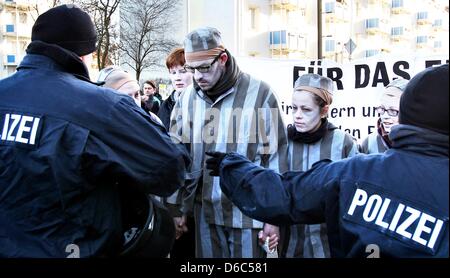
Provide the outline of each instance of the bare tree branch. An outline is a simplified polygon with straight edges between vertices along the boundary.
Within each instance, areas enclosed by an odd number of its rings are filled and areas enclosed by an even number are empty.
[[[84,0],[80,1],[77,1],[83,10],[89,13],[93,19],[98,38],[98,47],[96,52],[97,66],[100,69],[115,63],[118,56],[117,51],[118,53],[119,36],[117,26],[113,19],[114,15],[118,9],[121,0]]]
[[[139,80],[141,74],[144,70],[160,66],[162,60],[165,56],[177,43],[168,36],[176,25],[173,16],[181,0],[128,0],[121,5],[121,41],[120,48],[125,58],[124,64],[135,70],[137,80]]]

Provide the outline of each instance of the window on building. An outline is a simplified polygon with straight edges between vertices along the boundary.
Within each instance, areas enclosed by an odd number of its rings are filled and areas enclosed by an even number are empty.
[[[422,19],[428,19],[428,12],[424,11],[426,12],[419,12],[417,15],[417,19],[421,20]]]
[[[417,36],[416,41],[418,43],[427,43],[428,39],[428,37],[426,36]]]
[[[391,30],[391,35],[395,36],[398,35],[403,35],[404,33],[404,28],[402,27],[393,27]]]
[[[441,19],[436,19],[433,24],[434,27],[438,27],[443,26],[443,20]]]
[[[404,5],[403,0],[393,0],[392,3],[392,8],[399,8],[404,7]]]
[[[15,63],[15,59],[16,61],[15,56],[15,55],[7,55],[7,63]]]
[[[325,5],[324,9],[325,13],[334,13],[335,11],[335,2],[326,2]]]
[[[334,52],[335,50],[335,40],[326,40],[325,43],[325,51],[328,52]]]
[[[256,29],[256,24],[257,18],[256,20],[257,14],[256,8],[251,8],[249,9],[250,13],[250,25],[251,29]]]
[[[274,31],[270,32],[270,44],[286,44],[286,30],[283,30],[279,31]]]
[[[378,28],[379,26],[379,18],[370,18],[372,19],[367,19],[365,23],[365,27],[368,28]]]
[[[434,44],[434,48],[442,48],[442,41],[435,41]]]
[[[366,50],[365,53],[365,57],[369,57],[374,56],[378,54],[379,54],[380,51],[376,49],[372,49],[370,50]]]
[[[298,36],[296,34],[292,33],[288,33],[288,42],[289,48],[294,50],[298,49],[298,38],[297,40]]]
[[[6,32],[9,33],[13,33],[15,29],[13,24],[7,24],[6,27]]]

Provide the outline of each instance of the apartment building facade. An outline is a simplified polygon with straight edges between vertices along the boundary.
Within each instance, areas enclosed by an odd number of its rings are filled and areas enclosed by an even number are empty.
[[[32,8],[36,3],[32,1],[18,0],[0,0],[0,79],[14,73],[18,65],[25,54],[25,50],[31,39],[31,29],[35,19],[32,15]]]
[[[379,54],[448,54],[449,45],[448,12],[448,1],[435,0],[261,0],[187,0],[186,5],[188,30],[205,25],[216,27],[222,32],[226,46],[236,55],[283,59],[329,59],[339,62],[373,56]]]

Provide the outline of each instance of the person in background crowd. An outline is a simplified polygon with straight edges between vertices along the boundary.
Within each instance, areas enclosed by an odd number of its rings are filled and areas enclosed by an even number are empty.
[[[380,106],[377,107],[377,112],[381,115],[377,122],[377,133],[370,134],[362,143],[360,147],[360,151],[367,154],[374,153],[381,153],[390,148],[392,144],[388,136],[392,127],[398,124],[399,102],[402,94],[406,87],[408,80],[399,78],[387,85],[382,94],[380,100]]]
[[[175,48],[168,56],[166,60],[166,64],[174,90],[170,96],[161,104],[158,114],[166,128],[169,130],[170,126],[170,116],[176,101],[180,98],[180,94],[185,90],[185,88],[192,84],[192,73],[184,69],[185,61],[184,48]],[[177,239],[169,256],[173,259],[195,258],[195,228],[193,215],[185,215],[174,217],[174,221],[177,234],[176,237]],[[172,196],[167,198],[165,201],[171,204],[176,204],[178,195],[177,193]]]
[[[158,114],[161,102],[161,97],[157,91],[157,87],[156,83],[152,80],[148,80],[144,82],[143,89],[142,102],[141,106],[145,111],[155,113],[153,114]]]
[[[99,72],[98,82],[104,82],[104,87],[110,88],[115,90],[126,94],[133,98],[134,101],[139,107],[141,103],[140,87],[136,80],[134,80],[132,76],[123,70],[119,67],[115,66],[109,66]]]
[[[176,48],[169,54],[166,60],[166,66],[168,70],[172,85],[173,91],[169,97],[162,103],[159,110],[158,115],[168,130],[170,126],[170,116],[174,106],[180,95],[188,86],[192,84],[193,77],[192,73],[187,71],[184,67],[185,63],[185,56],[183,48]]]
[[[123,185],[143,195],[151,194],[169,196],[184,183],[185,169],[189,164],[189,159],[184,151],[172,142],[164,128],[156,123],[129,97],[91,82],[86,65],[92,63],[92,54],[96,49],[97,37],[94,25],[88,14],[74,5],[61,5],[42,13],[32,27],[31,42],[27,48],[27,54],[14,74],[0,81],[0,257],[30,257],[34,258],[55,257],[116,257],[123,251],[125,242],[120,191]],[[144,238],[139,244],[149,244]]]
[[[320,160],[329,159],[334,161],[353,156],[357,153],[357,145],[354,139],[349,135],[328,122],[327,118],[329,107],[332,102],[333,83],[331,79],[315,74],[306,74],[299,77],[295,82],[292,100],[293,124],[287,127],[289,142],[289,169],[293,171],[305,171],[311,168],[314,163]],[[281,240],[280,257],[295,257],[318,258],[330,257],[330,253],[327,232],[326,224],[300,225],[284,226],[280,227],[281,231]]]
[[[138,82],[128,73],[119,67],[117,66],[109,66],[99,72],[99,77],[97,82],[104,82],[103,86],[109,88],[113,89],[119,92],[127,95],[133,98],[136,105],[140,107],[141,103],[140,87]],[[152,119],[162,125],[163,124],[159,117],[152,112],[148,111]]]
[[[400,100],[399,124],[393,127],[388,135],[393,146],[384,153],[368,155],[360,155],[334,162],[327,160],[319,161],[307,172],[287,172],[281,175],[271,170],[259,167],[240,154],[215,152],[210,154],[211,158],[206,161],[206,166],[212,176],[220,176],[220,185],[225,195],[247,215],[256,219],[277,225],[289,223],[295,224],[302,223],[307,224],[326,223],[332,257],[449,257],[449,235],[448,230],[449,208],[449,64],[440,66],[429,68],[419,73],[410,80]]]
[[[268,85],[239,70],[234,57],[224,48],[219,30],[209,27],[203,27],[195,30],[187,35],[184,44],[186,63],[184,68],[193,74],[194,82],[181,96],[177,102],[171,116],[170,134],[175,142],[184,143],[189,151],[193,162],[186,176],[186,186],[180,190],[181,200],[174,208],[173,215],[181,216],[193,212],[196,226],[196,257],[237,258],[243,257],[252,258],[259,258],[267,256],[259,244],[268,241],[270,249],[276,248],[279,238],[278,227],[263,223],[242,215],[241,211],[226,199],[220,189],[219,180],[203,173],[206,151],[237,151],[260,165],[279,171],[287,171],[287,137],[276,97]]]

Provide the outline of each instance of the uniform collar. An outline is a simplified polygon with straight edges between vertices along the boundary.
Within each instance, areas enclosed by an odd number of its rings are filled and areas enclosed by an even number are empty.
[[[444,134],[438,133],[428,129],[426,129],[410,125],[400,124],[392,127],[389,137],[392,142],[392,148],[405,150],[419,153],[431,156],[449,156],[449,136]]]

